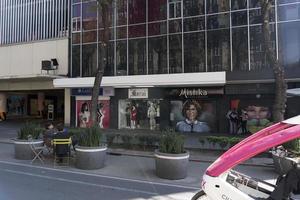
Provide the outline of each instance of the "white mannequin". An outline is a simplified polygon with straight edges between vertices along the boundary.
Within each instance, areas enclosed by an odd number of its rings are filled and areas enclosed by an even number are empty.
[[[156,126],[155,118],[156,116],[156,110],[152,102],[150,102],[150,105],[147,112],[148,118],[149,118],[150,130],[154,130]]]

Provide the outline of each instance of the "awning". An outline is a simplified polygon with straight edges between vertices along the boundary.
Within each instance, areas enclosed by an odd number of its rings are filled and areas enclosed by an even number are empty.
[[[125,88],[136,87],[143,87],[164,86],[168,87],[175,86],[224,86],[226,82],[226,72],[205,72],[203,73],[191,73],[169,74],[143,75],[119,76],[103,77],[101,85],[103,87]],[[53,84],[55,88],[74,88],[89,87],[93,87],[94,81],[94,77],[82,77],[78,78],[60,78],[53,80]]]

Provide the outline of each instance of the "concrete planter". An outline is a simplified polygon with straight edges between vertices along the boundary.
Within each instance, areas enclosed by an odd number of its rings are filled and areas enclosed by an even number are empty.
[[[94,147],[85,147],[80,146],[76,147],[76,159],[75,166],[80,169],[88,169],[86,170],[98,169],[104,167],[106,156],[107,147],[106,146]]]
[[[17,159],[26,160],[30,160],[34,158],[34,154],[31,149],[29,145],[33,143],[35,146],[42,146],[43,144],[43,140],[35,140],[31,141],[25,140],[16,140],[14,141],[15,153],[15,158]]]
[[[172,180],[183,179],[187,176],[187,170],[189,159],[189,152],[184,153],[180,154],[174,154],[162,153],[157,150],[156,150],[154,156],[155,154],[156,170],[156,175],[159,177]]]

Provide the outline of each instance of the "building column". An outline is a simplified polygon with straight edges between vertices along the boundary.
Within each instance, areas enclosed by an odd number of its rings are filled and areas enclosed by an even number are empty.
[[[7,107],[7,101],[6,94],[4,93],[0,93],[0,121],[2,121],[6,119]]]
[[[64,123],[66,126],[70,126],[71,112],[71,89],[67,88],[65,88],[64,97]]]

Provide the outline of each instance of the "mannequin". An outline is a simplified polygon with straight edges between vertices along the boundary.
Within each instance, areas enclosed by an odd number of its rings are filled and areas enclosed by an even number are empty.
[[[148,118],[149,118],[150,130],[155,130],[156,124],[155,118],[156,116],[156,110],[152,102],[150,102],[150,105],[147,112]]]
[[[137,112],[137,110],[135,106],[132,106],[131,111],[131,128],[134,129],[136,128]]]

